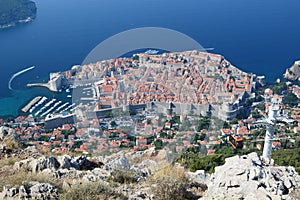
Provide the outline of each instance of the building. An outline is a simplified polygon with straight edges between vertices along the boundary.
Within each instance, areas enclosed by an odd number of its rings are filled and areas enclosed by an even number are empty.
[[[65,115],[59,114],[60,115],[48,116],[45,120],[45,128],[48,129],[52,129],[60,127],[64,125],[65,124],[74,124],[74,116],[75,118],[74,114]]]

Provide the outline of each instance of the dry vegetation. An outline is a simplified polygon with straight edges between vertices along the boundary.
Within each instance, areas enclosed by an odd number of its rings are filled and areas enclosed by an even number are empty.
[[[9,139],[5,142],[5,146],[7,150],[16,150],[20,148],[20,145],[19,144],[15,139],[11,138]]]
[[[189,200],[198,199],[198,197],[188,190],[189,186],[188,183],[188,179],[183,168],[176,167],[169,165],[168,165],[155,172],[155,175],[151,178],[150,182],[152,185],[152,191],[154,196],[155,194],[155,199],[162,200],[170,199],[175,200]]]
[[[4,167],[5,166],[10,166],[14,165],[15,161],[16,162],[21,160],[18,158],[11,157],[9,158],[1,158],[0,161],[0,168]]]
[[[135,183],[137,182],[137,178],[133,172],[126,171],[122,170],[114,170],[112,173],[110,178],[109,181],[111,181],[123,184],[128,184]]]
[[[68,190],[64,192],[60,197],[61,200],[110,200],[114,199],[115,200],[124,200],[128,199],[127,197],[108,186],[103,183],[99,182],[94,183],[92,182],[87,182],[89,183],[75,184]]]
[[[27,182],[36,181],[42,183],[49,183],[55,186],[61,191],[62,185],[61,181],[43,174],[39,174],[31,173],[23,171],[18,172],[14,172],[10,170],[6,166],[6,170],[5,168],[1,169],[2,174],[1,172],[0,177],[1,177],[0,182],[0,191],[4,190],[3,189],[3,186],[20,187],[21,185],[25,185],[29,183]]]

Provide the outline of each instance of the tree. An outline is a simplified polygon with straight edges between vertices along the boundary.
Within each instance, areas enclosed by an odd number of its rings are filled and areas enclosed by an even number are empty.
[[[203,141],[206,137],[206,134],[202,133],[199,138],[199,140]]]
[[[139,60],[139,56],[135,54],[132,59],[135,60]]]
[[[154,143],[155,147],[155,150],[159,150],[163,148],[163,144],[162,140],[156,140]]]
[[[200,118],[199,124],[197,128],[197,131],[200,131],[204,129],[208,129],[210,124],[210,120],[211,121],[209,117],[205,117],[201,119]]]
[[[287,89],[286,83],[285,82],[281,82],[281,83],[278,84],[280,85],[273,86],[271,89],[273,90],[274,94],[280,94]]]
[[[238,119],[237,118],[233,118],[230,122],[230,124],[237,124],[238,123]]]
[[[256,108],[262,111],[265,111],[266,107],[265,109],[265,104],[263,103],[261,103],[257,105]]]
[[[292,107],[293,106],[299,105],[298,104],[298,99],[296,95],[294,93],[290,92],[289,93],[285,95],[283,99],[283,103],[288,105]]]
[[[194,134],[192,135],[190,143],[192,144],[196,144],[197,142],[198,139],[199,141],[199,134],[195,133],[197,134]]]
[[[254,119],[257,119],[262,117],[257,111],[253,111],[251,114]]]
[[[118,124],[114,121],[111,121],[110,123],[111,127],[115,128],[117,125]]]

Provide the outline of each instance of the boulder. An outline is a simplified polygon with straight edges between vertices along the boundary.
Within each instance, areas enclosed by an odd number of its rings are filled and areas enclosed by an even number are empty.
[[[130,166],[131,167],[128,160],[125,156],[120,156],[122,157],[116,158],[114,159],[109,162],[105,165],[105,168],[108,170],[130,170]]]

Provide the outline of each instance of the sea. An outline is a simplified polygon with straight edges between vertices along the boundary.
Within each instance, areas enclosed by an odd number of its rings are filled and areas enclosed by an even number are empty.
[[[224,55],[231,63],[242,70],[260,75],[265,75],[268,82],[274,82],[277,78],[281,78],[286,68],[291,66],[295,60],[300,59],[300,28],[299,24],[300,18],[299,12],[300,0],[187,0],[85,0],[35,0],[38,10],[37,17],[32,23],[22,24],[12,28],[0,30],[0,117],[20,115],[20,108],[35,96],[39,95],[66,100],[66,93],[52,93],[44,88],[26,88],[26,83],[41,82],[47,82],[50,72],[64,71],[77,64],[81,64],[84,59],[93,48],[106,39],[114,35],[127,30],[144,27],[159,27],[171,29],[185,34],[197,41],[204,47],[211,47],[215,49],[210,52]],[[12,91],[8,87],[8,82],[15,73],[32,66],[36,67],[16,77],[12,83]]]

